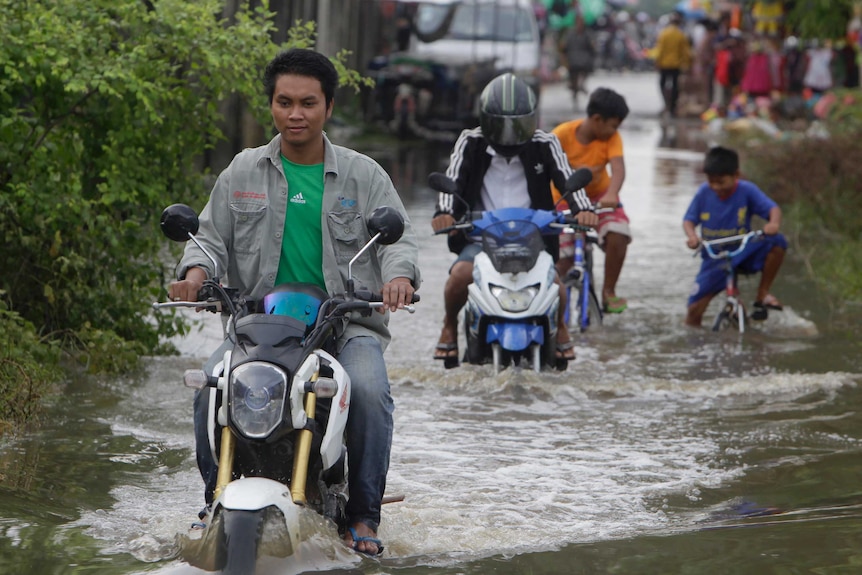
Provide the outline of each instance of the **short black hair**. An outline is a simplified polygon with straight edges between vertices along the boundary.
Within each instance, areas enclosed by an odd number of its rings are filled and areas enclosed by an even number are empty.
[[[334,98],[334,94],[338,83],[338,72],[329,58],[313,50],[307,49],[294,48],[280,52],[269,63],[265,68],[263,80],[269,103],[271,104],[274,96],[275,87],[278,77],[285,74],[292,74],[310,77],[319,80],[325,97],[325,103],[327,108]]]
[[[588,117],[597,114],[604,119],[618,118],[621,122],[628,116],[629,109],[623,96],[611,89],[603,87],[599,87],[592,92],[589,99],[586,110]]]
[[[739,157],[737,152],[732,149],[720,146],[714,146],[707,151],[703,165],[703,172],[708,175],[722,176],[725,175],[735,175],[739,170]]]

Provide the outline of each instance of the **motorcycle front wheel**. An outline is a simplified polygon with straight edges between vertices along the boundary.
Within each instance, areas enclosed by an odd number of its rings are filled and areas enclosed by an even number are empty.
[[[219,549],[220,555],[216,563],[221,566],[222,575],[254,575],[255,571],[258,552],[258,546],[261,536],[261,531],[264,521],[264,510],[251,511],[239,510],[223,510],[220,525],[220,542]]]

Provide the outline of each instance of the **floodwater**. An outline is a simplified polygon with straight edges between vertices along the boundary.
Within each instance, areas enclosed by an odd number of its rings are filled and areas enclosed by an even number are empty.
[[[428,172],[446,168],[448,148],[410,144],[394,150],[369,150],[391,173],[421,238],[422,298],[415,314],[392,315],[393,342],[387,353],[396,405],[394,443],[387,492],[405,500],[384,506],[380,535],[388,549],[379,560],[360,559],[342,551],[333,537],[318,542],[329,550],[308,553],[292,563],[267,563],[267,573],[307,572],[408,575],[851,573],[862,572],[862,491],[860,487],[862,372],[858,345],[838,323],[797,260],[789,259],[774,289],[786,308],[744,335],[687,329],[682,324],[688,287],[699,263],[685,247],[680,219],[699,180],[700,158],[708,139],[697,127],[659,125],[654,75],[593,77],[589,86],[610,85],[626,95],[633,112],[623,125],[627,179],[622,194],[635,234],[617,291],[631,301],[627,312],[608,318],[602,330],[576,336],[578,358],[561,374],[508,370],[493,376],[488,366],[447,370],[431,358],[442,319],[442,289],[452,256],[430,227],[435,195],[424,183]],[[183,369],[196,367],[216,342],[217,318],[206,317],[201,331],[178,343],[183,356],[147,360],[140,378],[78,382],[52,401],[43,426],[29,435],[0,442],[0,574],[200,574],[178,556],[177,534],[184,533],[202,502],[202,486],[194,464],[190,392],[178,382]],[[551,86],[543,93],[543,128],[573,115],[563,87]],[[753,279],[741,284],[747,302],[754,293]]]

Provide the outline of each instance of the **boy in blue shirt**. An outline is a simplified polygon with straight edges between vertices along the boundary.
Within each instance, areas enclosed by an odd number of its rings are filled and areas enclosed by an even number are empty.
[[[752,182],[740,179],[738,154],[733,150],[718,146],[709,149],[705,157],[703,169],[708,181],[700,186],[686,212],[683,223],[689,249],[698,249],[700,241],[695,228],[700,225],[702,239],[711,240],[750,232],[751,216],[756,215],[768,221],[763,228],[762,240],[750,242],[746,248],[731,260],[741,274],[762,273],[751,318],[760,321],[767,319],[769,309],[782,310],[782,304],[769,291],[782,263],[787,246],[786,239],[779,232],[782,214],[779,206]],[[688,299],[688,309],[685,324],[700,327],[705,311],[713,297],[724,290],[726,273],[721,260],[712,259],[703,253],[703,260]]]

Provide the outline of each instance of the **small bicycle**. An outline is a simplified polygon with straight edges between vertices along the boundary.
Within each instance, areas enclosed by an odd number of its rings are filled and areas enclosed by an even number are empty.
[[[745,306],[739,298],[739,291],[737,283],[737,271],[732,262],[732,258],[741,253],[751,240],[763,236],[761,229],[743,234],[712,240],[701,240],[701,245],[704,251],[711,259],[724,260],[726,275],[726,301],[714,320],[712,331],[720,331],[730,328],[737,328],[740,334],[744,333],[748,317]],[[735,249],[721,249],[717,252],[714,248],[718,246],[739,243]]]
[[[596,293],[593,272],[593,246],[598,244],[598,236],[596,230],[590,227],[573,225],[565,230],[574,234],[574,255],[573,266],[562,280],[565,288],[569,304],[564,312],[565,321],[570,330],[577,329],[581,332],[585,332],[590,327],[596,328],[602,326],[603,312]]]

